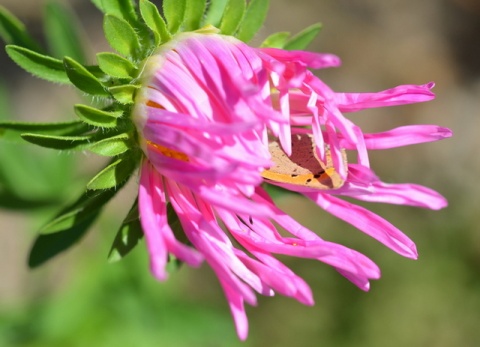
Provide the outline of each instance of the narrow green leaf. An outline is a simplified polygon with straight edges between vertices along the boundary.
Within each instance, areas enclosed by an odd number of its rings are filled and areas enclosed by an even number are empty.
[[[288,40],[290,33],[288,32],[279,32],[271,35],[266,38],[261,45],[261,47],[278,48],[284,48],[285,45]]]
[[[92,136],[65,136],[51,135],[37,134],[25,133],[20,136],[25,140],[37,145],[48,148],[62,150],[67,150],[80,149],[87,145],[92,138]]]
[[[242,41],[247,42],[251,40],[262,26],[266,18],[268,10],[269,4],[269,0],[252,0],[248,5],[247,9],[243,18],[243,20],[239,27],[236,37]]]
[[[82,36],[80,33],[80,28],[76,16],[66,6],[56,2],[49,2],[45,7],[44,21],[46,38],[49,47],[52,54],[58,58],[62,58],[65,56],[69,56],[82,63],[86,61],[85,55],[82,46]]]
[[[31,268],[36,268],[72,246],[79,241],[96,219],[100,211],[96,211],[96,213],[92,213],[87,218],[83,218],[82,221],[69,228],[57,233],[43,235],[39,235],[34,242],[29,254],[28,265]]]
[[[110,94],[100,81],[85,67],[71,58],[67,57],[64,57],[63,62],[64,62],[65,70],[70,80],[76,87],[82,91],[92,95],[109,96]]]
[[[64,83],[71,83],[65,71],[64,66],[62,61],[45,55],[40,54],[26,48],[13,45],[6,45],[6,51],[10,58],[22,68],[35,76],[51,82]]]
[[[322,28],[322,23],[316,23],[306,28],[294,36],[285,43],[284,49],[289,50],[302,50],[307,48],[308,46],[318,34]]]
[[[115,156],[121,154],[125,152],[134,146],[133,141],[128,133],[124,133],[119,135],[118,135],[98,141],[98,142],[93,143],[86,148],[88,150],[99,155],[106,156]]]
[[[139,86],[128,84],[126,85],[116,86],[108,88],[108,89],[115,99],[122,104],[133,104],[136,91],[139,89]]]
[[[34,40],[35,39],[31,38],[22,22],[11,13],[7,9],[0,5],[0,37],[8,44],[16,45],[25,48],[29,49],[33,51],[41,52],[42,50]]]
[[[186,0],[163,0],[163,11],[170,33],[176,33],[183,23],[185,18]]]
[[[117,119],[122,116],[123,112],[121,111],[117,111],[109,112],[97,109],[89,106],[77,104],[74,108],[76,115],[83,121],[88,124],[98,127],[112,128],[117,126]]]
[[[126,158],[119,159],[114,162],[106,167],[90,180],[87,185],[87,189],[92,190],[107,189],[116,187],[130,177],[136,168],[136,162],[130,157],[124,157]]]
[[[103,27],[104,28],[105,36],[111,47],[124,56],[136,59],[140,58],[140,45],[139,38],[133,27],[125,20],[112,15],[105,15]]]
[[[143,237],[143,232],[140,220],[138,208],[138,198],[134,203],[124,220],[116,235],[109,253],[108,258],[108,262],[115,262],[120,260],[133,250],[135,247]]]
[[[206,7],[206,0],[187,0],[186,3],[185,15],[184,24],[184,31],[192,31],[200,28],[201,23]]]
[[[154,35],[155,39],[155,44],[158,45],[162,42],[165,42],[171,39],[171,35],[168,30],[166,24],[164,20],[161,16],[157,8],[154,4],[147,0],[140,0],[140,9],[141,15],[145,23],[152,31]]]
[[[136,76],[138,72],[137,67],[130,61],[116,54],[107,52],[97,53],[97,59],[100,69],[105,73],[113,77],[120,78],[132,78]]]
[[[31,268],[37,267],[70,247],[79,240],[93,223],[99,214],[102,208],[119,190],[121,186],[116,189],[93,191],[87,191],[74,203],[61,211],[55,218],[40,230],[41,235],[38,236],[34,243],[29,255],[28,264]]]
[[[206,11],[206,17],[205,15],[204,25],[212,25],[218,28],[219,27],[226,7],[229,0],[211,0]]]
[[[129,22],[133,25],[136,22],[137,18],[133,2],[132,0],[91,0],[102,12],[106,14],[110,14],[123,19]]]
[[[224,12],[220,26],[220,30],[222,34],[229,35],[233,35],[236,31],[244,16],[246,8],[246,0],[229,0]]]
[[[79,199],[72,204],[68,206],[61,211],[48,223],[40,229],[40,234],[51,234],[67,230],[82,222],[86,219],[95,214],[114,196],[123,185],[122,183],[117,189],[100,190],[94,191],[89,190],[82,194]]]
[[[34,134],[57,135],[80,135],[89,130],[88,126],[82,122],[78,121],[69,121],[71,122],[51,123],[41,123],[19,122],[0,122],[0,139],[5,139],[10,141],[21,140],[21,134],[28,133]]]

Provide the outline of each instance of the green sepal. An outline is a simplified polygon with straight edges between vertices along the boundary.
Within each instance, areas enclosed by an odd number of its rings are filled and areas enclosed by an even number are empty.
[[[59,83],[71,83],[64,68],[63,61],[38,53],[26,48],[13,45],[6,45],[6,52],[12,60],[22,68],[35,76],[48,81]]]
[[[228,2],[228,0],[211,0],[209,3],[205,16],[204,25],[212,25],[218,28],[219,27],[226,7]]]
[[[28,49],[39,52],[43,51],[42,50],[35,41],[31,38],[22,22],[11,13],[4,7],[0,5],[0,37],[8,44],[16,45]]]
[[[117,126],[118,122],[117,119],[121,117],[123,113],[122,111],[115,111],[111,112],[100,110],[86,105],[76,104],[74,108],[76,115],[83,121],[88,124],[98,127],[112,128]]]
[[[221,21],[220,28],[221,33],[227,35],[233,35],[236,31],[244,16],[246,8],[246,0],[229,0],[229,1],[226,7]]]
[[[37,237],[30,252],[28,262],[29,267],[33,268],[42,264],[70,247],[79,240],[93,223],[99,214],[104,205],[118,192],[121,187],[117,189],[91,191],[87,191],[74,203],[63,210],[50,222],[43,227],[40,231],[41,235]]]
[[[60,150],[67,150],[80,149],[89,143],[92,139],[92,135],[86,136],[63,136],[53,135],[39,134],[25,133],[20,136],[24,139],[29,142],[43,147]]]
[[[138,70],[136,66],[132,62],[125,58],[114,53],[107,52],[103,52],[96,55],[99,66],[102,71],[108,75],[118,78],[134,78],[137,74]]]
[[[137,198],[121,225],[115,237],[111,248],[108,255],[108,262],[115,262],[120,260],[132,251],[139,242],[144,236],[142,227],[140,221],[138,206],[138,198]]]
[[[56,2],[49,2],[44,9],[44,18],[45,34],[51,53],[58,58],[62,58],[65,56],[69,56],[80,62],[86,62],[85,54],[82,48],[82,36],[80,33],[80,28],[77,17],[66,6]]]
[[[116,86],[108,88],[109,91],[118,102],[125,105],[132,104],[133,104],[136,91],[140,88],[140,87],[136,85],[126,84],[128,85],[124,85]]]
[[[37,134],[60,135],[78,135],[83,134],[89,130],[89,126],[84,123],[79,121],[75,121],[56,123],[43,123],[17,122],[10,121],[6,122],[0,122],[0,139],[5,139],[11,141],[23,141],[21,135],[25,133]]]
[[[306,28],[288,40],[285,44],[283,48],[287,50],[305,50],[308,46],[318,34],[322,28],[322,23],[316,23]]]
[[[123,182],[128,179],[135,170],[137,166],[136,161],[130,155],[125,157],[117,160],[112,163],[106,167],[91,179],[87,184],[87,189],[92,190],[107,189],[116,187]]]
[[[141,47],[138,35],[133,27],[125,20],[115,16],[107,14],[104,18],[104,23],[103,25],[105,36],[111,47],[124,56],[134,59],[138,59],[140,56],[140,51]]]
[[[206,7],[206,0],[187,0],[186,5],[184,23],[184,31],[192,31],[200,28],[201,23]]]
[[[167,217],[168,223],[174,234],[176,239],[181,242],[185,244],[190,244],[190,243],[182,226],[178,216],[171,203],[167,203]]]
[[[164,14],[169,32],[173,34],[177,32],[183,23],[185,18],[186,2],[185,0],[163,0],[163,14]]]
[[[266,18],[268,10],[269,4],[269,0],[253,0],[249,3],[242,21],[236,34],[237,38],[245,42],[247,42],[251,40],[262,26]]]
[[[278,48],[284,48],[284,47],[287,42],[289,37],[290,37],[290,33],[288,32],[279,32],[273,34],[269,36],[262,42],[261,47]]]
[[[66,73],[71,82],[79,89],[84,92],[92,95],[105,96],[111,96],[107,90],[97,77],[96,77],[84,66],[73,59],[69,57],[64,57],[63,61]]]
[[[133,24],[137,21],[137,17],[134,6],[132,0],[91,0],[97,8],[98,8],[105,14],[110,14],[123,19]]]
[[[104,156],[114,156],[119,155],[127,151],[135,145],[129,133],[124,133],[115,136],[103,139],[92,144],[85,148],[86,149],[96,154]]]
[[[157,8],[154,4],[147,0],[140,0],[139,6],[141,15],[145,23],[152,32],[153,32],[155,40],[155,44],[158,45],[171,39],[171,35],[168,30],[166,24],[164,20],[161,16]]]

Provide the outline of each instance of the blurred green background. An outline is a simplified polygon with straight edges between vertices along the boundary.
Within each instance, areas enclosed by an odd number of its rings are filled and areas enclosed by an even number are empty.
[[[272,298],[259,297],[259,307],[247,307],[251,331],[246,343],[237,340],[227,305],[217,281],[209,268],[193,269],[184,266],[164,283],[158,283],[150,275],[143,244],[120,263],[107,264],[106,257],[117,229],[135,194],[134,181],[110,203],[92,231],[73,249],[33,271],[27,268],[26,259],[37,229],[56,213],[55,202],[66,203],[77,197],[90,177],[104,164],[102,159],[87,153],[62,153],[15,144],[0,143],[1,204],[9,207],[0,211],[0,346],[44,347],[69,346],[382,346],[480,346],[480,235],[478,231],[480,186],[477,181],[480,171],[477,153],[480,100],[480,3],[474,0],[394,0],[390,1],[356,0],[275,0],[257,41],[276,31],[297,31],[320,20],[325,26],[310,50],[335,53],[344,60],[341,68],[318,72],[336,91],[377,91],[400,84],[436,82],[437,99],[429,103],[363,112],[350,116],[366,130],[374,132],[406,124],[438,124],[454,129],[454,138],[442,142],[372,153],[372,167],[386,182],[413,182],[426,185],[444,194],[451,204],[447,209],[435,212],[400,206],[366,205],[399,227],[416,242],[421,257],[416,261],[404,259],[298,196],[284,195],[277,197],[278,204],[304,224],[328,239],[353,247],[371,257],[382,268],[382,279],[373,282],[370,293],[363,293],[329,267],[313,261],[281,258],[312,286],[316,303],[315,307],[305,307],[294,301],[280,296]],[[72,104],[82,98],[72,90],[35,79],[15,66],[1,50],[0,55],[0,118],[36,121],[74,119]],[[102,36],[100,14],[87,0],[64,1],[73,6],[84,26],[90,61],[94,63],[94,52],[109,49]],[[42,40],[42,0],[1,0],[1,4],[20,17],[37,36]],[[37,206],[33,212],[22,212],[26,205]]]

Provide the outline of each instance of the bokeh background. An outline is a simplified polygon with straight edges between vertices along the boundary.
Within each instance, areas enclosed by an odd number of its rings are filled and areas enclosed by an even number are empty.
[[[382,267],[382,279],[373,283],[369,294],[360,291],[328,266],[310,260],[282,259],[311,284],[316,302],[315,307],[305,307],[285,297],[260,298],[258,307],[247,309],[250,322],[250,338],[243,344],[237,340],[226,302],[212,271],[204,265],[201,269],[180,268],[166,283],[158,283],[150,276],[143,244],[119,263],[107,264],[106,257],[117,229],[135,194],[134,181],[110,203],[94,228],[76,247],[35,270],[28,270],[26,259],[36,231],[56,212],[53,202],[65,203],[76,199],[91,176],[104,164],[103,159],[86,153],[62,153],[15,144],[0,143],[0,171],[3,181],[14,187],[16,200],[0,194],[4,208],[0,213],[0,346],[44,347],[67,346],[367,346],[480,346],[480,234],[478,229],[480,201],[478,146],[480,95],[480,3],[476,0],[294,0],[272,0],[268,18],[256,42],[276,31],[298,32],[306,26],[321,21],[325,27],[311,46],[311,50],[335,53],[342,58],[344,66],[318,74],[337,91],[377,91],[401,84],[436,82],[437,100],[427,103],[351,114],[357,123],[372,132],[407,124],[439,124],[453,129],[455,137],[442,142],[372,153],[372,167],[386,182],[415,182],[436,189],[448,198],[450,206],[442,211],[430,211],[400,206],[366,205],[399,227],[416,242],[420,255],[417,261],[404,259],[296,195],[278,195],[276,199],[281,207],[327,239],[343,243],[368,255]],[[0,118],[36,121],[74,119],[72,104],[82,99],[73,89],[53,85],[33,78],[10,62],[2,49],[0,53]],[[95,52],[109,49],[103,38],[100,13],[87,0],[63,1],[74,8],[85,28],[85,41],[92,64]],[[42,0],[0,0],[1,4],[21,18],[38,39],[42,39]],[[36,206],[35,210],[23,211],[28,205]]]

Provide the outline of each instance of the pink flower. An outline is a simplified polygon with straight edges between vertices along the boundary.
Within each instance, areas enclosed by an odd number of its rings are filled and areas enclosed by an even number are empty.
[[[404,127],[377,134],[365,134],[342,113],[368,108],[403,104],[431,100],[434,96],[430,90],[433,84],[418,86],[403,86],[373,94],[342,94],[334,92],[308,70],[337,66],[341,63],[336,56],[299,51],[285,51],[277,49],[254,49],[234,38],[216,34],[215,30],[180,34],[162,46],[145,63],[141,89],[136,99],[133,115],[146,158],[142,163],[139,194],[139,207],[153,274],[161,281],[168,277],[165,269],[169,254],[192,266],[199,266],[204,259],[216,273],[226,295],[240,339],[245,339],[249,330],[243,302],[256,305],[255,292],[270,296],[277,292],[309,305],[313,304],[312,294],[307,284],[272,255],[279,254],[316,259],[330,265],[364,291],[369,289],[369,279],[379,279],[380,272],[377,266],[365,256],[341,245],[325,241],[277,208],[261,185],[265,180],[262,175],[274,164],[268,142],[277,141],[287,156],[292,153],[292,138],[297,134],[310,133],[315,143],[316,155],[323,161],[332,160],[332,169],[344,185],[321,190],[279,181],[268,182],[302,193],[330,213],[350,223],[404,256],[415,258],[417,254],[413,242],[391,224],[369,211],[333,196],[342,195],[364,200],[417,206],[438,209],[446,205],[445,199],[429,189],[411,184],[391,185],[381,182],[368,167],[368,149],[382,149],[441,139],[452,135],[448,129],[428,125]],[[188,240],[188,245],[177,240],[167,220],[167,203],[172,203]],[[358,151],[359,164],[345,163],[343,149]],[[274,225],[274,221],[290,233],[289,237],[282,236]]]

